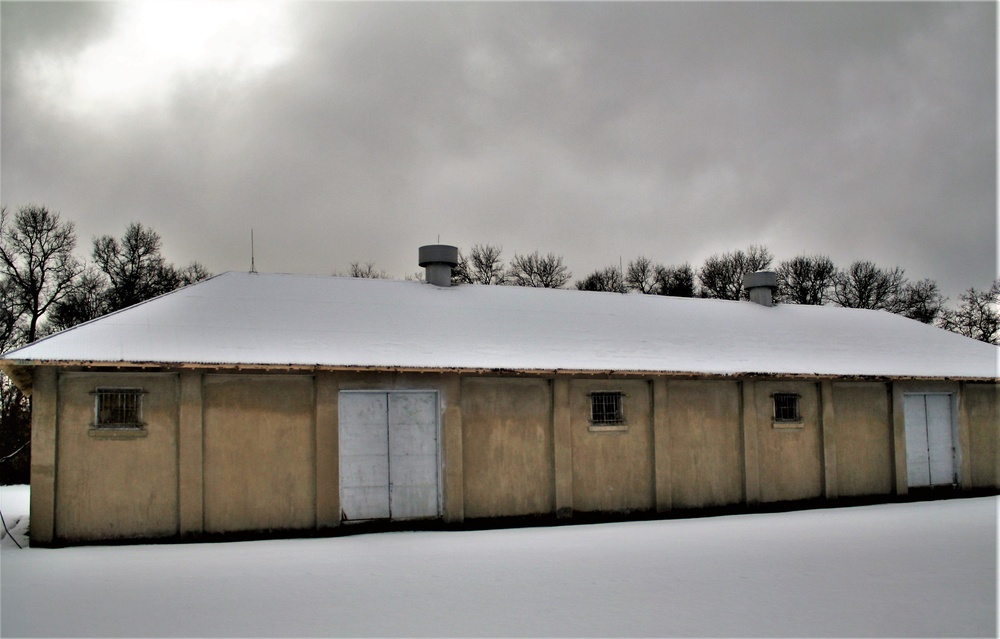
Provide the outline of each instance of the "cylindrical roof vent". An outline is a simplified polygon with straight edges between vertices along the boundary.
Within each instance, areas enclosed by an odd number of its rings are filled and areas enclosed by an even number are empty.
[[[750,301],[765,306],[769,307],[773,306],[773,294],[777,287],[777,276],[775,272],[769,271],[756,271],[758,272],[749,273],[744,276],[744,287],[749,293]]]
[[[425,278],[427,282],[440,287],[447,287],[451,285],[452,269],[458,265],[458,248],[454,246],[437,244],[419,247],[418,253],[419,265],[425,268]]]

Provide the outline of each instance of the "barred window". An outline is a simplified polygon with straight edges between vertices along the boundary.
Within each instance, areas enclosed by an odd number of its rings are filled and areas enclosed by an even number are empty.
[[[792,423],[801,422],[801,417],[799,407],[799,402],[800,396],[796,394],[786,393],[775,393],[773,397],[774,408],[773,421],[780,423]]]
[[[591,420],[592,424],[599,425],[611,425],[622,424],[625,422],[622,407],[622,393],[617,391],[612,392],[597,392],[591,393],[591,405],[592,411]]]
[[[144,426],[142,419],[142,398],[145,393],[142,388],[99,388],[94,392],[95,398],[95,427],[102,428],[140,428]]]

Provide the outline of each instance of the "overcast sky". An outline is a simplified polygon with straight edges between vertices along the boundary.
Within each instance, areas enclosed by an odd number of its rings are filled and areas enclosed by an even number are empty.
[[[5,205],[43,204],[76,223],[81,257],[98,234],[120,235],[132,220],[152,226],[163,236],[166,256],[180,266],[196,259],[213,272],[250,269],[250,229],[254,228],[259,271],[329,274],[368,260],[397,278],[417,272],[417,246],[439,241],[468,249],[474,243],[501,244],[505,257],[535,251],[560,253],[577,281],[593,270],[643,255],[668,265],[689,262],[696,268],[711,254],[764,243],[780,261],[802,254],[828,254],[840,267],[860,258],[903,268],[911,279],[935,278],[953,302],[962,288],[986,288],[997,273],[996,3],[486,3],[174,2],[1,2],[2,34],[2,200]]]

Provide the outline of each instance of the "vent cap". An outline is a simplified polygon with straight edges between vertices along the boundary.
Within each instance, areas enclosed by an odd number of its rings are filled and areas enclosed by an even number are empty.
[[[756,271],[758,272],[749,273],[744,276],[744,288],[748,291],[751,302],[764,306],[769,307],[773,306],[773,302],[774,292],[777,288],[777,276],[775,272],[771,271]]]
[[[426,281],[436,286],[447,287],[451,285],[452,269],[458,265],[458,247],[440,244],[420,246],[418,250],[418,262],[420,266],[425,268],[425,277]]]

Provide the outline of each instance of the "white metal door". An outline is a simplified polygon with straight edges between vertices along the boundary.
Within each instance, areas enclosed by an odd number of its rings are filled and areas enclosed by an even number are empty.
[[[426,517],[435,517],[439,514],[438,503],[437,414],[437,398],[435,393],[391,393],[388,397],[388,421],[391,517],[396,519]]]
[[[340,492],[342,517],[347,520],[386,518],[390,517],[387,415],[387,395],[371,393],[340,393],[339,405]]]
[[[439,485],[437,395],[433,392],[344,392],[340,394],[341,507],[344,520],[389,518],[396,519],[435,517],[439,515]]]
[[[908,486],[913,487],[956,484],[954,437],[951,402],[951,396],[946,394],[906,394],[904,398],[904,417],[906,441]]]

